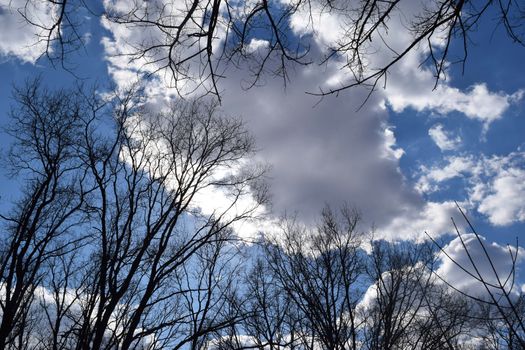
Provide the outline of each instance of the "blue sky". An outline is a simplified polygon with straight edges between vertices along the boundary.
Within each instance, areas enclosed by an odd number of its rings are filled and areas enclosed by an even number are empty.
[[[450,215],[457,215],[453,202],[457,201],[465,207],[480,233],[499,243],[512,243],[516,237],[521,238],[525,228],[525,107],[525,79],[521,68],[525,58],[525,49],[510,42],[502,28],[494,29],[494,23],[489,16],[472,35],[465,71],[454,64],[447,72],[448,76],[433,92],[433,80],[429,71],[418,67],[424,51],[417,51],[396,67],[390,75],[386,89],[380,88],[362,109],[357,110],[367,93],[359,88],[345,91],[338,96],[328,96],[321,101],[304,93],[347,79],[340,65],[299,67],[291,72],[291,80],[285,90],[280,79],[263,76],[263,86],[244,91],[240,84],[249,78],[247,65],[229,69],[220,86],[223,92],[223,112],[241,116],[257,140],[260,150],[260,158],[271,165],[270,182],[274,205],[267,209],[269,217],[277,217],[286,212],[295,212],[305,223],[310,223],[326,202],[336,205],[346,201],[360,209],[365,227],[376,227],[378,235],[386,238],[421,239],[424,230],[437,237],[451,231]],[[59,67],[54,67],[44,58],[37,59],[40,45],[33,46],[34,34],[7,5],[8,1],[0,1],[0,118],[2,125],[8,122],[12,86],[39,75],[49,87],[68,87],[75,83],[76,77]],[[75,73],[88,84],[115,85],[122,87],[149,71],[138,62],[131,63],[117,54],[126,52],[126,46],[138,34],[134,29],[123,30],[85,12],[84,34],[88,33],[85,48],[69,57]],[[336,33],[332,29],[338,19],[318,16],[318,32],[312,32],[299,16],[291,20],[291,30],[298,40],[310,40],[320,52]],[[167,88],[162,75],[154,76],[147,85],[149,101],[161,107],[177,94]],[[4,177],[0,185],[0,192],[5,203],[17,193],[16,186]],[[254,52],[265,49],[264,37],[252,42]],[[0,145],[5,152],[10,139],[2,134]],[[458,46],[453,44],[450,58],[459,55]],[[381,61],[381,50],[373,60]],[[394,44],[403,40],[393,37]]]
[[[439,167],[447,164],[447,157],[461,156],[486,157],[505,157],[512,153],[522,152],[525,148],[525,108],[524,100],[520,99],[506,110],[499,119],[492,123],[485,133],[482,124],[477,121],[466,118],[460,113],[455,112],[444,115],[430,111],[417,112],[412,109],[407,109],[400,113],[392,113],[391,122],[394,126],[398,145],[406,151],[400,162],[401,168],[405,174],[417,178],[419,174],[418,168],[435,164]],[[493,25],[481,26],[479,30],[472,35],[472,41],[464,72],[460,64],[453,66],[449,70],[451,85],[460,89],[468,89],[476,84],[483,83],[491,90],[511,94],[525,87],[525,77],[520,74],[525,57],[524,48],[509,41],[507,35],[501,26],[495,30]],[[493,224],[488,217],[477,210],[469,210],[469,214],[478,230],[494,240],[504,243],[512,242],[517,237],[521,240],[525,227],[523,219],[516,218],[503,224]],[[442,182],[436,192],[426,194],[425,198],[436,201],[453,200],[460,202],[468,198],[468,185],[465,177],[458,177]],[[435,124],[443,125],[443,129],[460,138],[461,142],[452,150],[441,151],[427,131]],[[524,164],[522,160],[516,169],[523,169]],[[519,183],[524,184],[525,178],[520,178]],[[452,54],[460,50],[456,46]],[[483,181],[494,180],[490,176]],[[525,201],[522,196],[521,203]]]

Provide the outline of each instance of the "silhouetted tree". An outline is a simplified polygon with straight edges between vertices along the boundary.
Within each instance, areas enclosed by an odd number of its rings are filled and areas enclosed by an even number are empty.
[[[254,151],[252,139],[238,120],[217,115],[216,106],[190,102],[174,105],[167,113],[151,114],[134,91],[104,99],[78,91],[47,92],[36,81],[16,93],[21,107],[14,111],[13,135],[18,141],[11,154],[13,170],[28,172],[26,193],[9,216],[3,216],[7,228],[2,253],[2,325],[0,329],[0,344],[4,347],[22,339],[37,342],[44,348],[108,349],[147,346],[151,348],[192,346],[199,348],[209,335],[237,320],[222,313],[220,305],[233,287],[232,274],[225,260],[237,239],[231,228],[234,223],[253,216],[260,203],[253,201],[239,209],[235,204],[256,188],[251,184],[261,176],[261,168],[250,169],[240,163]],[[210,214],[199,210],[198,195],[211,190],[220,191],[224,202]],[[26,337],[33,304],[40,304],[44,330]]]
[[[35,293],[46,278],[47,266],[51,261],[59,259],[82,244],[84,237],[75,232],[84,223],[80,211],[86,200],[85,192],[78,182],[82,175],[81,165],[76,156],[81,125],[80,105],[76,96],[63,91],[51,92],[41,89],[38,80],[24,88],[17,89],[13,95],[18,105],[12,112],[13,123],[8,131],[15,141],[8,158],[8,165],[12,175],[24,180],[26,185],[19,198],[6,215],[2,215],[3,222],[0,255],[0,281],[1,285],[0,302],[1,316],[0,333],[0,348],[15,346],[20,349],[28,342],[27,335],[32,317],[32,307],[35,302]]]
[[[360,252],[362,237],[356,230],[358,215],[346,207],[338,215],[328,208],[323,211],[321,222],[316,231],[311,231],[292,222],[286,223],[279,238],[267,245],[266,249],[269,257],[270,268],[283,292],[287,294],[297,310],[297,333],[300,337],[299,341],[301,346],[310,349],[320,346],[327,349],[336,350],[349,348],[355,349],[357,345],[359,324],[356,315],[356,306],[362,294],[363,285],[357,282],[364,269]]]

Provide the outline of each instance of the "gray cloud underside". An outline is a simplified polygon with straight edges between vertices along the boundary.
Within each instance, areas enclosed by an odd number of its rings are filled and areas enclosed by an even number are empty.
[[[245,91],[239,85],[242,76],[232,77],[224,82],[225,88],[223,109],[234,115],[241,115],[256,138],[260,150],[260,157],[272,166],[270,178],[274,214],[291,213],[297,212],[300,218],[308,222],[315,218],[325,203],[337,204],[347,202],[360,208],[367,223],[384,224],[403,212],[406,207],[415,208],[423,204],[421,198],[405,184],[404,178],[398,169],[398,159],[388,155],[388,143],[384,131],[388,115],[386,110],[380,108],[380,96],[374,95],[361,110],[356,111],[368,93],[362,89],[357,89],[342,97],[328,96],[316,105],[317,98],[307,95],[305,91],[314,91],[327,74],[323,71],[306,68],[298,71],[292,79],[292,83],[284,90],[282,81],[268,80],[264,86]]]

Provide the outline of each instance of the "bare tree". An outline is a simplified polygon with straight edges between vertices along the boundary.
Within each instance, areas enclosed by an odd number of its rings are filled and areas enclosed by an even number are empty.
[[[356,232],[358,215],[345,207],[338,216],[329,208],[323,211],[321,223],[315,232],[288,221],[283,222],[283,231],[264,245],[268,262],[257,262],[251,271],[249,286],[253,294],[247,305],[254,305],[247,314],[246,321],[236,331],[237,346],[230,344],[229,348],[246,348],[283,347],[311,349],[462,349],[462,340],[471,337],[470,333],[477,325],[468,314],[473,310],[467,300],[439,280],[434,274],[439,262],[435,247],[428,243],[371,241],[368,253],[364,249],[366,236]],[[239,335],[245,335],[244,342],[238,340],[243,338]]]
[[[80,119],[78,106],[75,96],[59,92],[55,93],[43,90],[37,80],[30,83],[25,88],[16,90],[14,96],[19,106],[11,112],[14,123],[8,131],[16,141],[10,153],[9,162],[12,175],[19,176],[26,184],[20,198],[8,214],[2,216],[2,232],[0,260],[0,280],[1,286],[0,307],[2,312],[0,330],[0,349],[13,345],[17,338],[26,341],[24,333],[30,328],[26,326],[35,298],[35,291],[44,279],[48,262],[66,254],[80,244],[83,238],[74,231],[83,221],[79,212],[85,201],[85,191],[78,185],[80,164],[75,158],[79,133]]]
[[[262,256],[263,252],[258,249],[261,256],[257,257],[247,272],[245,283],[246,294],[241,308],[243,317],[239,325],[248,341],[244,341],[244,346],[260,349],[268,349],[293,348],[298,338],[299,324],[298,311],[295,304],[288,293],[284,293],[280,283],[275,274],[270,273],[271,269],[270,265],[266,258]]]
[[[356,349],[358,341],[358,325],[355,310],[361,294],[360,285],[357,281],[363,270],[359,249],[362,237],[356,230],[359,215],[347,208],[343,208],[339,216],[329,208],[323,211],[321,223],[315,233],[292,223],[284,227],[282,240],[270,244],[266,247],[271,269],[280,286],[293,302],[297,310],[298,325],[297,335],[301,335],[300,344],[307,349],[312,349],[319,345],[323,348],[334,350],[350,348]]]
[[[31,337],[27,343],[32,343],[34,348],[55,350],[70,349],[73,345],[73,339],[68,335],[71,325],[69,321],[72,314],[75,313],[79,302],[79,297],[74,291],[75,281],[76,275],[75,271],[80,268],[80,247],[78,247],[67,254],[61,255],[50,260],[46,269],[46,275],[34,296],[38,299],[37,309],[40,319],[37,323],[37,330],[30,332]]]
[[[52,94],[34,83],[16,93],[21,107],[13,113],[13,135],[18,140],[11,157],[14,171],[28,173],[27,191],[10,215],[3,216],[6,228],[2,259],[2,321],[0,339],[3,348],[16,342],[52,349],[69,348],[88,349],[149,347],[153,348],[190,346],[200,349],[210,334],[218,332],[236,320],[236,316],[221,312],[221,306],[235,287],[232,261],[238,239],[231,227],[237,222],[254,216],[263,197],[253,196],[256,181],[265,169],[246,166],[244,161],[254,151],[252,139],[238,120],[217,115],[216,104],[179,103],[163,114],[151,114],[134,92],[105,99],[78,91],[59,91]],[[212,205],[213,211],[200,210],[205,201],[221,197],[221,204]],[[40,320],[31,320],[33,303]],[[33,324],[41,329],[25,337]],[[248,205],[238,206],[238,201],[250,198]]]
[[[106,139],[91,126],[92,119],[86,124],[82,159],[90,173],[95,190],[88,205],[95,236],[89,273],[80,289],[84,294],[93,296],[85,306],[78,330],[79,343],[76,348],[108,348],[116,346],[129,348],[143,342],[150,337],[164,337],[166,333],[170,334],[168,345],[177,348],[186,344],[198,342],[200,337],[220,326],[216,323],[201,324],[203,316],[210,312],[210,303],[221,284],[212,283],[219,252],[224,243],[236,239],[230,228],[235,222],[252,216],[257,207],[256,203],[232,214],[232,209],[240,198],[250,192],[249,183],[261,174],[257,171],[234,171],[234,167],[254,150],[252,140],[237,120],[216,117],[215,106],[203,106],[196,103],[175,105],[167,114],[148,117],[147,110],[130,107],[131,99],[121,100],[117,110],[115,132]],[[211,188],[222,190],[229,199],[227,206],[208,213],[199,212],[195,196]],[[193,263],[193,269],[203,262],[208,279],[190,283],[183,289],[181,280],[192,279],[187,264]],[[211,245],[218,247],[214,254],[201,256],[201,263],[195,256]],[[181,305],[182,300],[195,298],[205,305]],[[194,328],[188,329],[182,325],[193,319]],[[225,176],[217,177],[217,170],[228,170]]]
[[[374,283],[369,290],[366,302],[362,311],[367,324],[363,333],[367,349],[459,349],[458,342],[459,336],[465,335],[469,328],[467,303],[439,282],[433,274],[437,265],[437,258],[432,245],[403,242],[393,244],[388,242],[378,241],[372,243],[372,249],[368,273]]]

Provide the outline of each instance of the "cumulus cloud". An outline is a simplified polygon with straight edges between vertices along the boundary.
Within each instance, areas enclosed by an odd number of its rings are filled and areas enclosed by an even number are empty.
[[[403,238],[421,242],[429,238],[425,233],[435,238],[441,235],[453,232],[453,226],[451,218],[461,225],[460,214],[455,203],[450,201],[440,202],[433,202],[429,202],[423,203],[419,206],[410,206],[404,207],[403,213],[392,219],[387,224],[377,228],[378,238],[395,239]]]
[[[451,77],[441,81],[436,85],[436,79],[433,71],[421,64],[428,54],[424,47],[420,47],[409,54],[391,70],[386,88],[383,92],[386,103],[397,113],[409,108],[419,112],[425,112],[439,114],[445,116],[453,112],[458,112],[470,119],[479,121],[483,126],[485,133],[494,121],[501,119],[511,106],[522,100],[524,91],[520,90],[510,93],[502,91],[493,91],[483,82],[477,83],[464,90],[458,88],[451,85],[453,81]],[[396,39],[398,49],[407,44],[408,37]],[[395,28],[390,28],[389,32],[397,34],[397,30],[406,31],[400,24],[394,22]],[[378,64],[384,63],[383,59],[379,59]]]
[[[490,91],[486,84],[480,83],[464,91],[441,82],[433,92],[434,76],[430,70],[419,66],[426,52],[420,48],[410,54],[392,70],[387,87],[371,97],[363,108],[357,111],[369,94],[365,88],[357,88],[343,98],[325,97],[320,103],[303,92],[316,90],[320,87],[338,86],[352,77],[349,71],[338,69],[337,64],[326,67],[313,65],[288,72],[291,81],[285,90],[280,80],[262,78],[260,87],[247,91],[242,89],[242,82],[250,80],[250,67],[241,65],[238,70],[231,69],[221,81],[223,108],[227,114],[242,116],[251,132],[255,135],[260,151],[260,157],[271,165],[270,186],[273,196],[273,213],[278,216],[285,212],[297,212],[302,220],[312,223],[325,202],[336,203],[348,202],[360,208],[367,224],[372,224],[381,229],[385,237],[420,237],[425,229],[438,235],[450,229],[450,216],[456,209],[451,202],[425,202],[421,195],[437,190],[439,184],[470,172],[475,165],[458,159],[442,169],[424,169],[415,189],[408,185],[399,167],[399,161],[405,151],[396,145],[395,130],[389,126],[387,104],[397,113],[407,108],[444,114],[459,112],[469,118],[479,120],[486,128],[505,113],[508,108],[523,96],[521,90],[512,94]],[[156,28],[121,26],[104,19],[103,25],[112,34],[103,40],[111,73],[117,83],[126,84],[143,73],[155,73],[148,79],[147,94],[158,103],[168,101],[181,92],[190,94],[203,86],[201,81],[186,81],[188,85],[176,85],[174,89],[165,88],[173,83],[157,64],[149,64],[156,57],[142,58],[132,61],[125,55],[132,52],[135,46],[148,41],[161,42],[161,35]],[[312,17],[298,11],[291,18],[290,26],[296,36],[313,39],[312,52],[321,56],[326,49],[344,35],[341,24],[346,20],[336,12],[326,12],[312,1]],[[453,136],[438,124],[428,132],[442,150],[451,150],[458,147],[461,139]],[[392,21],[389,33],[396,33],[395,37],[386,33],[394,50],[407,44],[410,34],[401,21]],[[367,65],[372,69],[390,60],[393,51],[378,44],[376,54],[370,56]],[[265,50],[267,43],[262,39],[254,38],[246,47],[247,52],[255,53]],[[124,12],[130,3],[123,0],[105,2],[106,6]],[[146,2],[139,11],[152,10]],[[174,4],[184,9],[185,1]],[[344,64],[346,57],[339,56],[340,64]],[[407,6],[406,13],[413,14],[411,7]],[[485,211],[492,212],[491,206],[487,204]]]
[[[493,91],[483,82],[475,84],[465,90],[460,89],[451,85],[451,77],[436,83],[434,72],[430,69],[421,64],[429,54],[423,46],[411,52],[391,70],[386,87],[383,91],[386,103],[397,113],[401,112],[408,108],[421,112],[436,113],[442,115],[447,115],[453,112],[458,112],[470,119],[476,120],[482,123],[485,133],[494,121],[501,119],[511,106],[522,100],[524,91],[520,90],[510,93],[502,91]],[[410,36],[402,36],[397,39],[392,39],[395,48],[399,49],[406,46]],[[398,31],[408,31],[403,26],[402,21],[394,22],[388,32],[397,35]],[[379,57],[376,66],[384,65],[384,58]],[[391,34],[388,39],[392,38]]]
[[[525,173],[525,152],[517,151],[504,156],[498,156],[486,157],[482,155],[478,157],[471,155],[446,157],[444,164],[438,164],[431,167],[422,167],[420,177],[417,183],[417,189],[422,193],[429,193],[437,190],[449,180],[456,178],[461,178],[465,180],[468,186],[468,200],[477,207],[478,212],[485,215],[493,225],[507,225],[517,222],[525,222]]]
[[[396,145],[394,130],[387,123],[388,111],[380,107],[380,96],[374,97],[360,112],[356,111],[368,92],[364,89],[356,89],[354,97],[339,99],[332,96],[314,106],[318,100],[305,94],[305,90],[313,90],[328,77],[337,76],[337,67],[326,68],[317,66],[300,67],[294,72],[290,71],[291,82],[284,90],[281,80],[271,79],[261,81],[265,85],[246,91],[242,87],[242,82],[250,80],[250,66],[246,65],[237,70],[231,70],[227,78],[221,80],[222,96],[222,107],[225,113],[243,118],[247,127],[255,136],[259,150],[259,157],[272,167],[269,179],[272,195],[272,214],[277,217],[285,213],[297,213],[301,220],[308,223],[314,223],[325,203],[336,205],[345,202],[356,205],[363,212],[368,224],[383,224],[400,213],[400,207],[415,207],[421,204],[421,200],[416,192],[405,184],[405,180],[399,169],[399,160],[404,151]],[[131,52],[133,43],[141,42],[146,37],[150,40],[160,40],[154,29],[145,28],[126,28],[104,20],[103,25],[113,34],[103,40],[110,67],[110,73],[118,83],[127,84],[143,70],[152,71],[153,67],[140,60],[131,62],[123,54]],[[157,96],[149,101],[160,104],[173,98],[176,94],[162,74],[154,74],[147,83],[148,96]],[[246,49],[253,53],[264,49],[267,45],[263,40],[253,39]],[[202,203],[220,203],[216,195],[210,193],[209,201],[203,199]],[[125,0],[107,2],[107,6],[126,5]],[[401,203],[398,207],[391,203]]]
[[[432,71],[421,64],[428,54],[426,46],[422,45],[413,50],[390,70],[389,79],[386,89],[380,90],[381,97],[376,103],[386,102],[395,112],[400,112],[407,108],[444,114],[456,111],[463,114],[469,118],[481,121],[486,129],[495,120],[499,119],[511,105],[522,99],[523,91],[511,93],[490,91],[486,84],[479,83],[464,91],[442,82],[435,87],[435,77]],[[198,58],[191,60],[179,71],[173,72],[167,68],[168,47],[164,33],[155,26],[140,26],[117,24],[104,18],[102,24],[112,34],[102,40],[111,68],[110,72],[117,82],[129,83],[129,78],[131,74],[159,73],[150,78],[161,80],[165,85],[176,87],[179,93],[188,94],[209,89],[206,79],[202,80],[202,65]],[[313,40],[314,44],[311,51],[321,57],[333,47],[349,36],[346,27],[346,11],[327,11],[323,4],[314,1],[305,6],[299,6],[296,12],[291,15],[289,24],[293,33],[304,40]],[[365,75],[374,72],[392,60],[394,51],[402,52],[412,39],[412,33],[407,29],[411,18],[417,18],[424,5],[420,0],[414,0],[401,4],[400,10],[394,13],[388,23],[389,30],[379,30],[372,40],[363,44],[366,51],[375,53],[361,58],[365,60]],[[319,89],[337,88],[351,81],[355,77],[349,69],[331,69],[318,79],[317,83],[306,87],[302,90],[315,91]],[[144,16],[153,20],[165,13],[179,13],[187,10],[188,5],[186,1],[169,2],[168,8],[147,2],[139,6],[135,15],[139,17]],[[104,1],[104,5],[109,11],[122,15],[126,14],[134,3],[126,0]],[[182,43],[172,55],[178,59],[191,56],[199,45],[196,41],[186,44]],[[246,46],[246,53],[255,53],[266,48],[269,43],[262,38],[253,38]],[[215,48],[220,50],[227,28],[222,28],[219,20]],[[332,65],[340,67],[348,63],[350,58],[343,55],[333,56]],[[242,18],[246,11],[242,6],[253,6],[249,1],[242,4],[239,8],[233,7],[233,15]],[[146,55],[135,56],[138,47],[156,46],[156,50],[148,51]],[[201,9],[197,9],[196,18],[206,15]],[[433,45],[440,45],[439,38],[433,38]],[[181,21],[183,17],[172,16],[175,22]],[[186,31],[190,32],[192,28],[190,22]],[[165,89],[156,92],[167,94]]]
[[[385,146],[383,156],[386,158],[397,160],[401,158],[405,153],[403,149],[397,146],[396,142],[397,142],[393,129],[385,126],[384,131],[384,136]]]
[[[272,80],[257,89],[244,91],[240,83],[246,71],[237,71],[235,76],[224,81],[224,88],[222,109],[226,114],[242,116],[247,128],[254,134],[259,150],[258,159],[270,164],[269,185],[272,196],[272,207],[268,217],[278,217],[286,213],[297,214],[298,219],[307,224],[314,224],[326,202],[335,205],[346,202],[357,207],[363,214],[363,228],[368,229],[373,224],[377,229],[376,238],[426,240],[425,230],[436,237],[451,230],[450,217],[458,212],[453,203],[426,203],[406,181],[399,167],[399,160],[405,151],[396,144],[395,129],[387,124],[388,112],[380,107],[379,96],[372,96],[371,103],[356,111],[361,99],[368,93],[363,89],[351,98],[340,99],[334,96],[328,97],[319,103],[304,93],[304,88],[314,87],[327,72],[316,68],[307,67],[298,71],[286,89],[282,87],[281,82]],[[206,212],[213,211],[215,205],[224,202],[220,193],[203,192],[199,200]]]
[[[416,189],[421,193],[429,193],[437,191],[442,183],[448,180],[468,174],[478,173],[479,171],[478,165],[473,157],[465,156],[451,156],[446,158],[446,164],[441,166],[437,165],[429,168],[423,165],[420,169],[421,174],[416,184]]]
[[[517,221],[525,222],[525,170],[521,168],[516,168],[511,166],[503,169],[496,174],[487,190],[487,195],[480,200],[478,209],[480,213],[487,215],[492,223],[496,225],[507,225]]]
[[[292,82],[284,89],[281,81],[272,79],[256,89],[244,91],[240,83],[250,79],[249,67],[244,66],[239,70],[232,70],[227,79],[222,80],[222,108],[226,114],[243,117],[247,127],[256,138],[260,158],[272,167],[269,179],[272,195],[272,214],[277,217],[285,213],[297,213],[301,220],[308,223],[314,223],[325,203],[336,204],[346,202],[357,205],[364,214],[369,224],[386,222],[399,213],[398,208],[390,203],[401,203],[408,207],[420,202],[419,195],[406,186],[397,161],[404,151],[396,146],[394,131],[387,124],[387,111],[379,108],[377,98],[359,112],[355,112],[366,95],[366,90],[358,90],[355,97],[346,99],[328,98],[314,107],[318,101],[303,92],[308,89],[312,90],[327,76],[334,75],[337,69],[333,68],[326,70],[319,66],[301,67],[293,74]],[[145,62],[134,62],[130,65],[127,58],[118,55],[132,49],[127,46],[146,35],[142,33],[135,39],[134,34],[105,20],[104,26],[112,32],[112,37],[103,40],[107,52],[111,73],[118,82],[126,83],[142,69]],[[156,74],[147,84],[151,96],[158,92],[160,97],[156,100],[159,104],[173,97],[174,91],[167,88],[163,77]],[[214,193],[208,193],[208,198],[202,198],[201,203],[212,205],[221,202]],[[252,51],[263,50],[266,44],[260,40],[254,40],[247,48]]]
[[[41,27],[50,27],[52,22],[56,16],[56,11],[53,5],[46,1],[34,1],[28,2],[24,0],[0,0],[0,56],[15,57],[24,62],[35,63],[40,56],[45,52],[47,43],[41,39],[41,35],[45,35],[44,31]],[[22,14],[28,17],[28,20],[37,25],[29,25]]]
[[[404,152],[396,144],[394,130],[386,124],[388,112],[378,107],[377,97],[357,112],[360,102],[366,95],[366,90],[356,90],[353,95],[343,99],[330,96],[319,103],[304,93],[305,88],[314,88],[322,77],[331,73],[315,67],[308,67],[298,71],[287,88],[283,88],[280,81],[269,81],[263,86],[243,92],[239,82],[243,76],[227,79],[223,96],[223,108],[233,115],[242,115],[249,129],[253,132],[260,149],[259,156],[271,165],[270,186],[274,215],[280,215],[285,212],[298,214],[299,219],[310,223],[314,222],[326,202],[335,205],[345,202],[358,207],[367,223],[383,224],[402,213],[401,207],[416,208],[421,202],[419,196],[407,185],[399,167],[399,158]]]
[[[268,48],[270,44],[269,41],[261,39],[252,38],[249,43],[246,47],[245,49],[247,53],[253,53],[258,51],[259,50],[264,50]]]
[[[407,108],[411,108],[419,112],[437,113],[442,115],[446,115],[452,112],[458,112],[470,119],[476,120],[482,123],[485,133],[494,121],[501,119],[507,110],[522,99],[524,91],[519,90],[509,94],[502,91],[491,91],[486,83],[478,83],[465,90],[460,89],[450,85],[451,80],[449,76],[447,81],[440,81],[436,86],[435,73],[421,65],[428,53],[422,48],[413,51],[392,70],[388,80],[388,85],[384,91],[386,103],[397,113],[401,112]],[[397,33],[391,29],[390,33]]]
[[[436,144],[442,151],[448,151],[457,149],[461,143],[461,136],[455,136],[457,137],[452,136],[450,132],[447,132],[441,124],[436,124],[429,129],[428,134]]]
[[[524,255],[521,247],[517,252],[516,247],[505,246],[493,242],[489,242],[483,237],[479,235],[479,241],[474,234],[462,234],[463,243],[459,237],[457,237],[444,247],[444,253],[440,254],[439,258],[441,262],[440,266],[437,271],[438,275],[456,288],[471,295],[481,297],[488,297],[487,291],[479,280],[482,277],[486,282],[498,285],[498,277],[508,293],[518,293],[521,286],[511,278],[507,278],[513,273],[513,255],[517,255],[517,264],[523,261]],[[482,276],[478,276],[477,269]],[[493,287],[492,292],[497,292]]]
[[[460,112],[470,119],[474,119],[482,122],[485,130],[486,131],[492,122],[501,118],[511,105],[521,100],[523,96],[523,89],[511,94],[507,94],[503,92],[491,92],[484,83],[473,85],[466,91],[462,91],[458,89],[441,83],[433,92],[429,87],[432,81],[428,71],[420,71],[415,73],[416,77],[415,87],[407,89],[397,86],[405,83],[410,84],[408,81],[398,80],[387,90],[387,98],[388,102],[396,112],[401,112],[406,108],[410,107],[418,111],[425,111],[436,112],[442,114],[447,114],[451,112]]]

